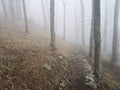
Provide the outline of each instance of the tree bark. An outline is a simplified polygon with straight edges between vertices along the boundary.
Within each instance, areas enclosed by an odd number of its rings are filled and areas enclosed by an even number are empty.
[[[113,35],[113,40],[112,53],[112,58],[111,62],[114,66],[117,62],[118,60],[118,35],[119,37],[118,33],[118,29],[119,17],[119,2],[120,4],[119,0],[115,0],[115,5],[114,18],[114,23],[113,28],[114,26],[113,30],[114,28]]]
[[[56,48],[55,43],[55,29],[54,31],[55,19],[54,21],[55,17],[54,19],[55,13],[55,0],[50,0],[50,21],[51,29],[50,27],[51,31],[51,41],[50,45],[53,50],[57,49]]]
[[[96,79],[100,79],[102,74],[101,73],[102,69],[101,71],[101,58],[100,60],[101,54],[101,34],[100,30],[101,32],[100,28],[101,24],[100,23],[101,19],[100,18],[100,0],[93,0],[93,11],[94,19],[93,17],[94,25],[94,40],[95,44],[94,51],[94,72]]]
[[[23,8],[25,21],[26,33],[30,33],[28,31],[28,24],[27,15],[25,2],[26,1],[22,0]]]

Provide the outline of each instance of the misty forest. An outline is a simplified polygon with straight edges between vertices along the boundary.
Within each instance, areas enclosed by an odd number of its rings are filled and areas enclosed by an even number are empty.
[[[120,39],[119,41],[120,35],[120,24],[119,20],[120,14],[120,0],[0,0],[0,90],[120,90]]]

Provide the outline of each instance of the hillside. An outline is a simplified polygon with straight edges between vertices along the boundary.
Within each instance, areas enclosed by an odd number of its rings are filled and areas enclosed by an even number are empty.
[[[70,46],[62,41],[63,40],[59,40],[60,42],[56,45],[58,46],[57,49],[59,51],[55,51],[53,52],[49,46],[49,35],[47,32],[43,32],[33,26],[30,25],[30,33],[28,34],[25,33],[24,28],[21,28],[21,26],[10,24],[4,22],[0,24],[0,77],[0,86],[1,90],[28,90],[26,89],[35,90],[44,90],[53,89],[53,84],[54,86],[62,75],[62,73],[66,70],[67,66],[67,60],[63,58],[63,60],[61,60],[62,54],[66,55],[67,56],[69,52]],[[64,48],[62,48],[62,45],[64,45]]]
[[[49,46],[50,37],[48,32],[47,31],[43,31],[37,26],[31,23],[29,25],[29,34],[26,34],[24,29],[24,25],[22,23],[16,24],[11,24],[7,22],[3,22],[1,23],[0,24],[0,90],[94,90],[84,85],[84,76],[91,72],[92,71],[88,69],[89,64],[86,65],[87,62],[86,59],[90,60],[87,56],[86,50],[78,48],[74,49],[75,46],[69,42],[63,40],[59,37],[57,37],[57,50],[53,52]],[[117,84],[113,82],[109,83],[110,79],[111,71],[110,74],[105,74],[104,80],[100,82],[99,88],[103,90],[119,90],[119,88]],[[109,70],[105,68],[105,72],[109,72]]]

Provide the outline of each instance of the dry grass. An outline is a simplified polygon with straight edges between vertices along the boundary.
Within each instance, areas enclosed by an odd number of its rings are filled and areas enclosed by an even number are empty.
[[[41,31],[43,30],[39,27],[35,25],[30,23],[29,26],[29,34],[25,33],[24,25],[22,23],[16,24],[11,24],[7,22],[3,22],[1,23],[0,24],[0,90],[54,90],[54,88],[58,83],[64,73],[68,68],[68,64],[69,53],[74,49],[71,43],[68,42],[61,39],[62,38],[57,37],[57,50],[53,52],[49,46],[50,36],[48,32],[46,31]],[[105,72],[103,79],[100,84],[100,90],[116,90],[116,88],[119,88],[119,79],[117,83],[117,79],[113,79],[113,77],[116,78],[119,74],[114,75],[113,70],[112,72],[109,66],[108,68],[109,63],[104,63],[104,74]],[[88,53],[86,48],[80,50],[80,54],[86,57]],[[51,66],[51,70],[46,69],[43,65],[47,65]],[[60,56],[64,56],[66,57],[62,61],[60,57]],[[80,49],[78,45],[78,48]]]
[[[69,44],[65,43],[62,39],[58,38],[57,39],[57,49],[56,51],[52,51],[50,47],[49,46],[49,33],[44,31],[41,31],[40,28],[37,27],[31,24],[29,27],[30,31],[30,33],[29,34],[25,34],[25,32],[23,26],[17,25],[9,24],[4,22],[0,24],[0,86],[1,90],[53,90],[54,86],[58,83],[58,81],[61,77],[64,72],[66,71],[67,67],[67,61],[65,58],[63,62],[60,58],[61,55],[65,55],[67,57],[70,51],[71,47]],[[45,69],[43,66],[44,64],[50,65],[52,69],[50,70]]]

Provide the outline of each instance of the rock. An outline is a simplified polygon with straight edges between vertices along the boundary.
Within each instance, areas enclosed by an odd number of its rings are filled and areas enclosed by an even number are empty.
[[[92,81],[85,83],[85,85],[90,86],[95,89],[97,88],[97,84],[93,81]]]
[[[89,76],[94,77],[96,76],[92,73],[94,73],[93,70],[90,74],[89,72]]]
[[[50,71],[51,70],[51,66],[47,64],[46,63],[43,67],[48,70]]]
[[[88,71],[92,71],[92,68],[90,64],[85,64],[85,66]]]
[[[97,87],[97,85],[94,79],[95,76],[91,73],[86,76],[85,77],[85,85],[89,86],[96,89]]]
[[[64,60],[63,56],[59,56],[60,59],[63,60]]]
[[[86,63],[87,63],[89,62],[85,59],[82,60]]]
[[[85,58],[84,60],[83,58],[84,63],[85,61],[84,67],[85,67],[87,71],[88,71],[90,72],[86,75],[85,76],[85,83],[84,84],[91,87],[95,89],[97,88],[97,85],[94,78],[95,76],[93,73],[92,67]]]
[[[86,81],[94,81],[94,78],[90,76],[85,76]]]

